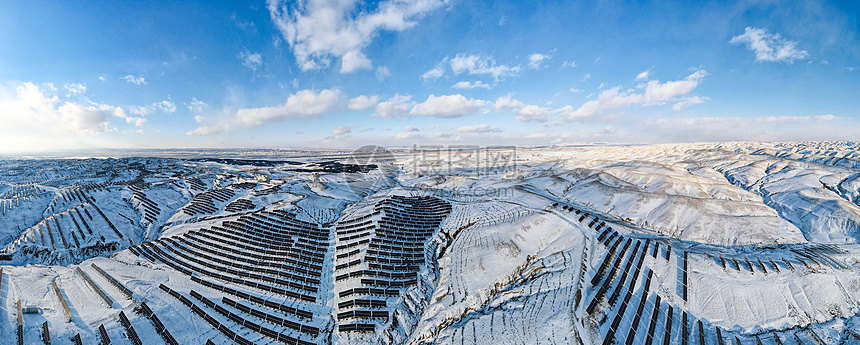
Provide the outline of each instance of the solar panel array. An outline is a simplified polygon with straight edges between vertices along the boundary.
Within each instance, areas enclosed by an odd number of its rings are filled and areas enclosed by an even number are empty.
[[[734,334],[688,312],[684,305],[674,305],[659,295],[652,285],[654,274],[649,265],[670,265],[673,252],[677,270],[676,293],[682,303],[687,303],[691,293],[689,264],[692,253],[679,241],[671,239],[642,237],[632,234],[625,235],[607,225],[610,220],[598,214],[591,214],[576,207],[565,205],[562,210],[575,213],[574,219],[594,231],[597,241],[606,248],[603,257],[591,276],[591,298],[584,311],[591,316],[603,312],[599,327],[604,344],[686,345],[762,343],[763,339],[772,338],[774,344],[782,344],[780,337],[774,332],[750,335]],[[725,269],[744,270],[750,273],[780,274],[780,266],[791,271],[799,264],[808,267],[829,268],[837,270],[848,269],[845,265],[831,256],[845,253],[833,245],[799,245],[790,249],[794,256],[773,258],[758,253],[749,256],[737,255],[709,255],[715,264],[720,265]],[[808,332],[813,339],[818,338],[813,332]],[[798,332],[794,332],[793,337],[799,339]]]
[[[222,293],[218,298],[208,298],[197,291],[179,292],[165,285],[161,289],[181,302],[228,338],[240,344],[253,343],[255,338],[246,335],[253,334],[291,344],[315,344],[319,336],[322,318],[312,312],[320,303],[320,284],[325,256],[329,246],[329,230],[318,225],[298,219],[291,212],[275,210],[254,212],[224,221],[219,225],[187,232],[181,235],[146,243],[130,248],[134,254],[155,262],[163,263],[189,276],[192,281]]]
[[[451,211],[451,205],[443,200],[433,197],[407,197],[394,195],[376,204],[370,212],[339,221],[336,225],[335,289],[338,294],[337,328],[341,332],[373,332],[377,325],[385,323],[390,319],[392,300],[400,295],[401,291],[417,283],[417,276],[420,266],[425,264],[425,245]]]

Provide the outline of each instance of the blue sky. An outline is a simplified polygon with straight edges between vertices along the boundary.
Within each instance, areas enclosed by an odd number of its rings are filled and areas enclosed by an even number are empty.
[[[856,2],[791,1],[691,2],[402,0],[398,1],[305,0],[301,1],[128,3],[95,0],[87,3],[3,1],[0,8],[0,152],[103,148],[231,147],[354,147],[366,144],[401,146],[420,144],[538,145],[590,142],[651,143],[744,140],[839,140],[860,138],[860,9]]]

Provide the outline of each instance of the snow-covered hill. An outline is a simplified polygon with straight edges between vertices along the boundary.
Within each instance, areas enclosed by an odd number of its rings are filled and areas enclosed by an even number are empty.
[[[759,142],[635,146],[583,145],[569,147],[457,149],[450,152],[399,150],[379,165],[354,165],[348,154],[312,153],[266,162],[237,159],[128,158],[0,161],[0,335],[0,344],[36,343],[48,335],[54,343],[96,343],[107,336],[113,344],[160,344],[612,344],[860,344],[860,144],[851,142],[764,143]]]

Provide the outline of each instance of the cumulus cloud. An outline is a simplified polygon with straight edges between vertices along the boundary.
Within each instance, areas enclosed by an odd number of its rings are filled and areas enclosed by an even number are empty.
[[[284,104],[278,106],[243,109],[239,109],[233,117],[216,125],[199,127],[186,133],[186,135],[208,135],[220,133],[235,128],[253,127],[290,120],[311,119],[319,118],[325,113],[339,110],[339,104],[341,100],[341,92],[336,89],[327,89],[322,91],[302,90],[289,96]]]
[[[422,79],[427,80],[434,80],[439,78],[443,76],[445,71],[446,65],[449,59],[446,57],[432,69],[426,72],[422,75]]]
[[[333,135],[338,136],[345,134],[351,133],[352,129],[356,127],[357,126],[343,126],[335,129],[332,132]]]
[[[535,54],[531,54],[528,56],[529,62],[528,64],[530,68],[534,69],[538,69],[542,68],[542,64],[543,62],[552,58],[552,56],[546,54],[542,54],[536,53]]]
[[[491,87],[490,85],[486,84],[481,81],[477,81],[473,83],[468,81],[462,81],[453,85],[452,88],[459,89],[470,89],[481,88],[490,89]]]
[[[514,111],[516,120],[522,122],[544,122],[548,120],[551,112],[550,109],[533,105],[528,105],[520,109]]]
[[[85,93],[86,89],[86,85],[79,83],[72,83],[70,84],[66,84],[65,83],[64,88],[68,91],[67,96],[81,94]]]
[[[141,77],[136,77],[130,74],[120,78],[121,79],[125,80],[130,83],[132,83],[138,85],[145,85],[147,84],[144,77],[140,76]]]
[[[325,0],[310,0],[297,2],[281,0],[267,0],[267,6],[272,20],[290,46],[299,66],[303,70],[311,70],[327,67],[333,58],[341,58],[341,73],[351,73],[361,69],[372,69],[372,63],[362,51],[382,31],[402,31],[414,26],[421,17],[447,4],[448,0],[390,0],[381,2],[372,7],[358,4],[356,0],[333,1]]]
[[[570,106],[563,110],[563,118],[568,121],[582,120],[592,118],[605,110],[634,105],[650,106],[664,104],[668,102],[677,101],[683,96],[693,91],[707,74],[705,70],[698,70],[683,79],[661,83],[656,80],[649,81],[644,88],[644,92],[637,93],[632,90],[620,91],[619,86],[601,92],[597,99],[587,102],[575,110]]]
[[[476,55],[469,55],[460,53],[453,58],[446,57],[433,68],[422,75],[423,80],[434,80],[443,76],[447,68],[450,68],[454,75],[466,74],[473,75],[488,75],[493,77],[497,81],[507,76],[511,76],[520,72],[520,66],[511,66],[503,64],[498,64],[493,58],[487,58]]]
[[[437,96],[431,94],[425,102],[415,105],[410,112],[409,115],[426,116],[431,116],[443,118],[452,118],[475,113],[479,111],[487,102],[482,100],[468,99],[460,94]]]
[[[684,108],[697,104],[701,103],[710,98],[707,97],[692,96],[694,97],[687,97],[676,103],[672,107],[673,110],[678,111],[682,110]]]
[[[650,70],[646,70],[638,74],[635,79],[637,81],[643,81],[648,79],[650,74]]]
[[[407,126],[404,128],[404,132],[418,132],[421,130],[414,126],[409,125],[411,126]]]
[[[458,132],[467,133],[480,133],[497,132],[501,132],[501,129],[495,126],[491,126],[486,124],[482,124],[478,125],[464,126],[457,129]]]
[[[375,76],[378,81],[382,81],[387,78],[391,76],[391,73],[387,66],[380,66],[376,68]]]
[[[246,51],[240,53],[238,57],[242,60],[242,65],[254,71],[262,65],[262,59],[260,53],[252,53],[246,50]]]
[[[188,110],[192,112],[202,112],[204,108],[208,106],[206,103],[196,99],[197,98],[192,98],[191,104],[188,106]]]
[[[56,89],[49,85],[43,89],[35,84],[27,82],[17,85],[13,91],[0,89],[0,121],[4,125],[0,127],[0,141],[10,148],[23,145],[28,149],[36,149],[35,145],[30,147],[31,141],[52,142],[71,138],[76,135],[91,136],[116,130],[110,123],[111,118],[128,118],[126,112],[120,107],[90,102],[86,104],[64,101],[52,93]],[[69,146],[59,146],[65,148]]]
[[[368,109],[374,107],[378,101],[378,97],[374,95],[369,97],[362,95],[351,99],[348,102],[347,108],[350,110],[360,111]]]
[[[323,114],[335,110],[340,97],[340,91],[335,89],[327,89],[316,92],[312,90],[303,90],[289,96],[284,104],[278,106],[246,109],[241,109],[237,111],[236,116],[237,124],[248,127],[258,126],[287,120],[319,118]]]
[[[153,107],[162,111],[165,112],[171,113],[176,111],[176,107],[174,103],[173,102],[168,100],[157,102],[152,104]]]
[[[373,116],[379,116],[386,120],[393,119],[400,119],[409,115],[409,109],[415,103],[411,101],[412,96],[402,95],[397,94],[385,102],[380,102],[375,106]]]
[[[790,63],[796,60],[802,60],[808,58],[807,50],[797,50],[797,42],[784,39],[778,34],[772,34],[768,32],[766,28],[746,27],[744,33],[733,37],[728,43],[736,45],[746,45],[748,49],[753,50],[758,61],[780,61]]]
[[[525,106],[525,104],[508,96],[503,97],[499,97],[494,104],[495,109],[498,111],[517,109],[519,109]]]
[[[509,96],[504,97],[499,97],[495,102],[494,106],[497,111],[504,111],[509,110],[513,112],[517,121],[524,122],[545,122],[554,111],[547,108],[534,105],[527,105],[520,101],[512,98]]]
[[[342,57],[341,62],[341,73],[351,73],[361,69],[371,69],[373,65],[371,61],[360,51],[350,51],[345,53]]]
[[[146,120],[141,117],[149,115],[157,111],[163,111],[161,112],[171,113],[176,111],[176,107],[174,103],[168,100],[163,100],[165,101],[156,102],[150,105],[144,106],[135,106],[129,107],[129,112],[140,117],[136,118],[131,117],[127,117],[126,120],[129,123],[133,123],[137,126],[141,126]]]
[[[395,135],[396,140],[397,139],[419,139],[424,138],[424,135],[417,132],[402,132]]]
[[[454,133],[445,132],[442,132],[438,133],[434,133],[433,138],[441,140],[450,141],[461,141],[462,139],[458,134]]]
[[[115,130],[110,124],[107,116],[112,115],[120,117],[125,117],[123,110],[117,107],[107,106],[87,106],[75,103],[67,102],[57,108],[59,115],[58,122],[64,127],[73,130],[78,133],[88,135],[92,135]]]
[[[509,66],[502,64],[498,64],[491,58],[482,58],[476,55],[471,55],[460,54],[449,60],[450,67],[455,76],[465,72],[471,75],[491,75],[496,80],[508,76],[517,74],[520,70],[520,66]]]

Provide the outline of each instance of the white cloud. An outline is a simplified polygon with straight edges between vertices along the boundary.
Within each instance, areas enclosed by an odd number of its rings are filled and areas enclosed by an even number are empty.
[[[533,69],[540,69],[542,66],[542,62],[543,62],[552,58],[552,56],[544,54],[536,53],[534,54],[530,54],[528,57],[529,61],[528,65]]]
[[[344,74],[348,73],[352,73],[362,69],[370,69],[373,67],[372,63],[362,52],[358,51],[349,51],[344,54],[341,59],[341,68],[340,72]]]
[[[455,133],[441,132],[433,135],[433,138],[439,139],[447,141],[460,141],[462,140],[460,136]]]
[[[195,122],[198,123],[202,123],[208,120],[206,117],[199,115],[198,115],[194,117]]]
[[[744,44],[750,49],[754,51],[756,56],[756,60],[763,61],[782,61],[790,63],[796,60],[802,60],[808,58],[807,50],[797,50],[797,42],[783,39],[779,34],[769,34],[766,28],[746,27],[744,33],[733,37],[728,43],[739,45]]]
[[[513,99],[509,96],[499,97],[494,104],[495,109],[498,111],[517,109],[524,108],[525,104],[517,100]]]
[[[572,88],[569,90],[573,93],[579,93],[585,90],[581,89]]]
[[[152,104],[153,108],[166,112],[171,113],[176,111],[176,107],[174,103],[171,101],[166,100],[158,102]]]
[[[592,118],[607,109],[612,109],[632,105],[652,106],[678,100],[679,97],[687,94],[696,88],[701,81],[708,73],[703,70],[699,70],[681,80],[669,81],[664,83],[654,80],[648,82],[643,93],[636,93],[631,90],[621,92],[619,86],[601,92],[597,99],[587,102],[575,110],[571,106],[563,110],[563,118],[568,121],[582,120]]]
[[[501,129],[495,126],[491,126],[486,124],[479,125],[464,126],[457,129],[458,132],[467,133],[480,133],[497,132],[501,132]]]
[[[332,132],[333,135],[338,136],[349,133],[351,133],[353,126],[343,126],[335,129]]]
[[[378,81],[382,81],[387,78],[391,76],[391,73],[387,66],[380,66],[376,68],[375,76]]]
[[[132,106],[128,108],[130,113],[135,115],[142,116],[148,115],[152,113],[152,109],[148,106]]]
[[[150,105],[144,106],[135,106],[129,107],[129,113],[140,116],[145,116],[151,114],[156,111],[162,111],[167,113],[171,113],[176,111],[176,107],[174,103],[168,100],[163,100],[165,101],[156,102]],[[130,123],[134,123],[138,126],[142,125],[145,119],[139,118],[127,118],[126,120]]]
[[[349,99],[347,107],[350,110],[360,111],[368,109],[375,106],[378,101],[378,97],[374,95],[369,97],[362,95],[354,98]]]
[[[479,75],[484,74],[491,75],[496,81],[503,77],[517,74],[520,70],[520,66],[509,66],[501,64],[497,64],[492,58],[484,58],[474,55],[459,54],[449,61],[451,69],[456,76],[462,73],[467,73],[471,75]]]
[[[395,135],[396,140],[397,139],[419,139],[424,138],[424,135],[417,132],[402,132]]]
[[[477,81],[474,83],[467,81],[462,81],[453,85],[452,88],[459,89],[470,89],[481,88],[490,89],[491,87],[490,85],[486,84],[481,81]]]
[[[137,127],[141,126],[147,121],[145,118],[139,117],[132,117],[130,116],[125,118],[126,122],[132,124]]]
[[[310,90],[303,90],[289,96],[286,102],[280,106],[245,109],[241,109],[237,111],[236,116],[237,123],[249,127],[289,120],[318,118],[323,114],[335,110],[340,97],[340,91],[336,89],[327,89],[317,92]]]
[[[73,83],[69,84],[65,84],[64,87],[68,92],[67,96],[81,94],[85,93],[86,89],[86,85],[79,83]]]
[[[140,76],[141,77],[136,77],[130,74],[123,77],[119,78],[120,79],[126,80],[127,82],[132,83],[138,85],[145,85],[147,84],[144,77]]]
[[[516,120],[522,122],[544,122],[548,120],[551,112],[550,109],[533,105],[528,105],[520,109],[514,111]]]
[[[477,55],[469,55],[461,53],[450,59],[446,57],[433,68],[422,75],[422,79],[427,80],[435,80],[445,75],[446,67],[450,67],[454,75],[459,75],[465,73],[471,75],[490,75],[497,81],[504,77],[514,75],[520,72],[520,66],[510,66],[497,63],[493,58],[483,58]]]
[[[590,79],[591,79],[591,74],[589,73],[585,73],[582,78],[581,81],[586,81]]]
[[[761,123],[778,123],[782,124],[815,122],[832,121],[838,118],[832,114],[824,114],[826,115],[810,116],[773,116],[761,117],[755,118],[755,121]]]
[[[236,128],[253,127],[290,120],[311,119],[320,118],[322,114],[339,110],[341,94],[338,89],[326,89],[321,91],[305,90],[299,91],[289,96],[284,104],[278,106],[243,109],[238,110],[233,117],[216,125],[200,127],[186,133],[186,135],[208,135],[220,133]]]
[[[385,102],[378,103],[375,107],[373,116],[378,116],[384,119],[399,119],[408,116],[410,107],[415,103],[411,101],[411,96],[397,94]]]
[[[448,57],[446,57],[432,69],[426,72],[422,75],[422,79],[427,80],[434,80],[439,78],[443,76],[445,71],[445,66],[448,61]]]
[[[100,81],[104,81],[106,80],[103,76],[99,76],[98,78]]]
[[[251,21],[245,21],[241,19],[235,13],[230,16],[233,21],[241,30],[246,31],[253,33],[256,33],[257,31],[255,23]]]
[[[851,117],[841,117],[830,114],[807,116],[770,116],[753,118],[741,117],[711,117],[693,118],[684,116],[655,119],[648,119],[636,123],[636,128],[632,130],[640,136],[638,140],[645,142],[688,142],[745,140],[770,141],[836,140],[853,140],[860,135],[860,125]]]
[[[568,138],[574,135],[570,132],[560,132],[548,130],[543,130],[541,131],[537,131],[531,132],[524,137],[527,138],[551,139],[561,138]]]
[[[145,135],[146,133],[146,131],[142,129],[132,131],[124,130],[121,132],[126,135],[130,134],[141,135]]]
[[[468,99],[460,94],[437,96],[431,94],[425,102],[415,105],[410,112],[410,115],[427,116],[431,116],[443,118],[452,118],[475,113],[479,111],[487,102],[482,100]]]
[[[372,63],[361,51],[377,36],[379,31],[402,31],[415,25],[421,17],[447,4],[448,0],[389,0],[378,3],[372,11],[369,6],[359,11],[355,0],[330,1],[326,0],[310,0],[297,2],[277,0],[267,0],[267,6],[272,20],[290,46],[299,66],[303,70],[319,69],[328,66],[331,62],[332,57],[341,58],[341,73],[350,73],[360,69],[372,69]]]
[[[704,102],[704,101],[710,99],[707,97],[692,96],[694,97],[689,97],[685,98],[678,102],[673,105],[672,110],[679,111],[687,107]]]
[[[409,125],[411,126],[407,126],[404,128],[404,132],[418,132],[421,130],[414,126]]]
[[[103,104],[91,103],[86,105],[67,101],[61,101],[59,97],[50,93],[57,90],[50,85],[45,85],[47,90],[40,89],[37,85],[28,82],[16,86],[14,92],[6,92],[0,88],[0,120],[3,124],[0,128],[0,143],[7,148],[22,147],[26,149],[38,149],[36,142],[55,142],[59,146],[53,148],[69,148],[59,141],[70,140],[76,135],[93,136],[102,133],[116,130],[110,123],[110,117],[128,118],[126,112],[119,107]]]
[[[549,117],[554,111],[547,108],[534,105],[527,105],[520,101],[512,98],[509,96],[504,97],[499,97],[494,104],[495,110],[500,111],[509,110],[513,112],[517,121],[524,122],[544,122],[550,119]]]
[[[650,70],[645,70],[637,75],[635,79],[637,81],[643,81],[648,79],[650,74]]]
[[[254,71],[262,65],[262,59],[260,53],[252,53],[247,50],[240,53],[238,57],[242,60],[242,65]]]
[[[196,99],[197,98],[192,98],[191,104],[188,107],[189,111],[194,112],[202,112],[204,108],[208,106],[206,103]]]
[[[562,67],[569,67],[573,68],[578,66],[576,62],[577,61],[564,61],[562,65]]]

